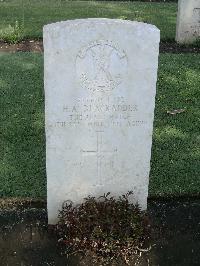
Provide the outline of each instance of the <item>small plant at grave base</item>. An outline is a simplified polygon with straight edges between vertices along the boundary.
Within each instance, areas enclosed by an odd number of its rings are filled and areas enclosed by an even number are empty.
[[[125,16],[120,16],[119,19],[125,20],[129,19]]]
[[[11,25],[7,25],[9,26],[5,28],[0,30],[0,39],[2,39],[7,42],[10,43],[16,44],[17,43],[23,39],[23,25],[22,27],[18,21],[17,20],[13,26]]]
[[[116,261],[118,265],[136,265],[141,256],[141,253],[149,251],[150,230],[150,226],[145,212],[140,209],[138,205],[135,205],[129,202],[129,196],[134,193],[129,192],[125,195],[123,195],[116,199],[110,196],[110,193],[105,194],[99,198],[91,197],[85,198],[83,203],[77,206],[76,206],[70,201],[64,202],[62,209],[59,214],[59,221],[56,226],[56,233],[58,237],[58,242],[62,252],[68,255],[77,253],[78,254],[84,254],[81,261],[82,265],[88,265],[87,259],[89,258],[95,265],[115,265]]]
[[[195,46],[199,48],[200,48],[200,37],[198,38],[197,39],[193,44]]]

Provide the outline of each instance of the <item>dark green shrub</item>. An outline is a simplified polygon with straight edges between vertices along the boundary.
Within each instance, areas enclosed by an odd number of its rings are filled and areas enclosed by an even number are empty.
[[[59,244],[64,252],[67,254],[79,252],[86,254],[93,258],[94,263],[100,262],[104,264],[116,262],[126,263],[132,259],[138,257],[141,252],[148,246],[149,240],[149,224],[146,214],[140,210],[139,206],[129,202],[129,197],[133,192],[129,192],[126,194],[116,199],[108,193],[98,199],[91,197],[86,198],[82,204],[75,207],[71,201],[67,201],[64,203],[59,215],[59,221],[56,227],[56,231],[59,239]]]

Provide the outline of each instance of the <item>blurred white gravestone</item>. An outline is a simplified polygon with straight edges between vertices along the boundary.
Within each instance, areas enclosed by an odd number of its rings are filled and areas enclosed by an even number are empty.
[[[200,39],[200,0],[179,0],[178,5],[177,25],[176,32],[176,41],[179,43],[191,43],[195,41],[196,40]]]
[[[133,201],[137,201],[143,209],[147,208],[147,203],[152,137],[158,61],[160,33],[156,26],[136,22],[106,19],[84,19],[51,24],[44,27],[44,63],[46,130],[46,156],[48,217],[50,225],[56,223],[58,212],[61,208],[63,201],[70,199],[75,203],[79,203],[88,195],[100,196],[107,192],[111,192],[115,197],[133,189],[134,197]]]

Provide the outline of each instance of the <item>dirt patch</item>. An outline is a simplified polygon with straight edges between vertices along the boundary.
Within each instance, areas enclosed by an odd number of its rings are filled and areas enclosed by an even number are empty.
[[[16,44],[9,44],[2,41],[0,41],[0,52],[26,52],[31,52],[42,53],[43,51],[43,41],[41,40],[26,40]],[[160,53],[200,53],[200,47],[190,46],[181,46],[178,44],[174,42],[161,42],[160,45]]]
[[[20,198],[1,198],[0,201],[0,210],[20,210],[26,208],[45,208],[46,206],[46,200],[42,199],[26,198],[22,198],[18,197]]]
[[[42,40],[34,41],[36,40],[26,40],[16,44],[9,44],[2,41],[0,41],[0,52],[32,52],[36,52],[40,53],[43,52],[43,44]]]
[[[179,45],[178,43],[172,42],[161,42],[160,45],[160,53],[200,53],[200,47],[194,46],[187,46]]]
[[[148,201],[148,212],[152,226],[152,249],[143,258],[138,266],[146,266],[150,265],[157,266],[186,266],[199,265],[200,257],[199,249],[200,249],[200,199],[176,200],[172,199],[167,201],[152,200]],[[10,266],[17,265],[31,266],[48,265],[56,265],[61,266],[65,265],[76,266],[80,265],[78,256],[73,256],[68,258],[66,254],[61,254],[57,244],[57,239],[53,232],[53,228],[47,225],[47,211],[43,208],[36,209],[32,208],[28,208],[20,211],[0,210],[0,265],[6,265]],[[87,266],[94,265],[90,263],[90,259],[88,256],[88,261]]]

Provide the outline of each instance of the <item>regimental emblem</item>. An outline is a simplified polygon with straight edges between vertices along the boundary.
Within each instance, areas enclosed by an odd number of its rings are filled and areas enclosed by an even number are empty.
[[[89,44],[88,46],[82,48],[79,52],[76,59],[76,69],[78,78],[82,87],[95,92],[98,91],[102,92],[111,91],[119,85],[122,81],[124,76],[127,69],[127,57],[124,51],[118,47],[112,42],[103,40],[99,40]]]

